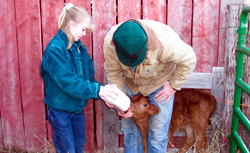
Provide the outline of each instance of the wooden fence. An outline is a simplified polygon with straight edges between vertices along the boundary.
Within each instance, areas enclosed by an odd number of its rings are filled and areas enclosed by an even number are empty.
[[[111,26],[124,21],[130,18],[156,20],[165,23],[173,28],[179,35],[181,39],[193,47],[198,61],[194,72],[207,73],[211,73],[213,67],[224,67],[224,61],[226,38],[226,33],[227,5],[235,3],[241,4],[245,4],[245,0],[69,0],[3,0],[0,4],[0,21],[2,26],[0,29],[0,58],[1,62],[0,71],[0,142],[0,148],[5,149],[13,148],[21,150],[45,152],[50,149],[51,139],[51,128],[48,122],[46,108],[43,102],[44,97],[43,84],[39,71],[40,64],[44,50],[49,41],[57,31],[57,19],[60,12],[65,3],[72,2],[73,4],[82,6],[88,10],[92,15],[96,25],[96,30],[92,33],[87,33],[87,36],[82,39],[83,44],[87,46],[89,54],[93,59],[96,72],[95,78],[100,82],[104,84],[104,76],[103,65],[104,61],[102,48],[105,35],[109,30]],[[87,139],[85,151],[90,152],[106,150],[108,152],[108,148],[105,143],[104,133],[112,129],[108,129],[104,128],[104,106],[103,101],[99,100],[93,101],[92,99],[85,109],[87,126]],[[120,128],[116,125],[109,125],[114,128]],[[232,109],[230,105],[227,109]]]

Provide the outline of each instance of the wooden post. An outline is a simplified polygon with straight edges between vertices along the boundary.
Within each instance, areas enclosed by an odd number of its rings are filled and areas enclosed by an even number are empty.
[[[214,67],[213,70],[212,74],[211,87],[211,93],[215,98],[220,99],[224,99],[224,67]],[[221,111],[222,104],[223,102],[219,100],[217,100],[217,108],[215,112],[212,117],[213,118],[217,116],[218,119],[220,119]]]
[[[242,8],[246,5],[228,5],[227,10],[227,20],[226,41],[226,45],[224,65],[225,69],[225,100],[231,102],[235,101],[234,100],[235,76],[236,70],[236,56],[237,50],[238,36],[235,32],[236,29],[239,25],[240,16]],[[227,137],[227,136],[231,131],[233,104],[224,103],[222,106],[222,126],[224,134],[224,141],[225,145],[223,147],[223,152],[229,152],[229,141]]]
[[[218,60],[218,66],[224,66],[225,49],[226,36],[227,22],[227,5],[234,4],[245,4],[246,0],[221,0],[220,3],[220,24],[219,31],[220,29],[219,36],[219,43]]]

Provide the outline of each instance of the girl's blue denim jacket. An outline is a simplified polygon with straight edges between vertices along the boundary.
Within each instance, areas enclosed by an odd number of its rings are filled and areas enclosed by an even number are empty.
[[[99,94],[100,87],[102,84],[98,83],[94,78],[95,71],[94,70],[93,62],[88,53],[86,47],[82,44],[80,40],[74,42],[71,48],[67,51],[68,40],[66,34],[60,29],[57,34],[51,40],[45,50],[41,64],[41,75],[45,83],[45,97],[44,101],[46,105],[50,108],[71,113],[79,113],[88,104],[88,100],[92,98],[100,98],[98,94]]]

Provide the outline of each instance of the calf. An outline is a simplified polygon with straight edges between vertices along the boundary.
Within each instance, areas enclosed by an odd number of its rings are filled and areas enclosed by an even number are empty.
[[[148,133],[149,119],[150,115],[154,115],[159,113],[159,108],[155,105],[150,105],[149,99],[148,98],[141,95],[137,95],[131,99],[131,109],[133,113],[132,119],[135,123],[139,129],[142,136],[143,145],[143,149],[144,153],[147,153],[148,148],[147,143],[148,137]]]
[[[196,142],[196,147],[198,152],[205,152],[207,147],[207,138],[206,133],[207,127],[209,123],[209,119],[216,109],[217,104],[215,98],[210,94],[204,91],[196,89],[183,89],[176,92],[175,97],[172,116],[169,128],[169,137],[170,141],[172,140],[174,131],[177,130],[184,130],[186,134],[186,139],[184,144],[179,151],[181,153],[185,152]],[[140,131],[142,136],[144,153],[148,152],[147,151],[148,127],[149,115],[156,115],[159,111],[155,105],[150,105],[148,98],[141,95],[137,95],[131,99],[132,104],[131,109],[133,113],[132,119],[134,120]]]

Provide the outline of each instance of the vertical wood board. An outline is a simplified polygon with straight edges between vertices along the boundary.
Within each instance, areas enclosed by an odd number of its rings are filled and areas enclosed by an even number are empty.
[[[222,121],[221,118],[222,107],[224,104],[224,102],[217,99],[224,99],[224,86],[225,86],[224,82],[225,72],[224,67],[214,67],[213,70],[212,74],[211,89],[211,93],[216,99],[217,103],[216,110],[212,116],[211,119],[212,123],[211,127],[210,125],[208,130],[209,144],[209,151],[213,152],[217,152],[219,147],[220,148],[223,144],[225,142],[222,142],[223,140]]]
[[[31,1],[15,0],[16,8],[16,16],[17,36],[18,44],[19,64],[21,87],[21,91],[23,110],[24,125],[25,129],[26,151],[40,151],[45,150],[47,134],[46,136],[45,111],[45,107],[43,101],[43,83],[42,79],[40,75],[40,65],[42,57],[41,27],[40,4],[39,0]]]
[[[42,38],[43,42],[42,43],[43,47],[43,51],[44,51],[47,45],[54,35],[57,33],[58,29],[58,18],[62,8],[63,8],[64,4],[64,0],[56,0],[58,1],[50,0],[42,0],[41,3],[41,8],[42,26]]]
[[[118,23],[120,23],[132,18],[137,19],[141,19],[141,0],[126,0],[128,1],[122,0],[118,0],[117,3],[117,9],[118,19]]]
[[[191,30],[192,22],[192,4],[192,0],[169,0],[168,2],[167,23],[179,36],[184,42],[190,45],[191,45],[192,34]]]
[[[0,21],[3,26],[0,30],[1,39],[0,40],[0,51],[1,49],[0,56],[1,61],[0,74],[0,80],[1,78],[0,86],[1,90],[0,95],[1,99],[0,101],[1,123],[1,128],[3,136],[2,140],[4,145],[4,149],[11,148],[15,148],[25,150],[25,142],[23,122],[22,115],[21,96],[19,74],[18,64],[17,41],[16,37],[15,16],[15,4],[13,0],[11,1],[1,1],[0,9],[6,11],[1,11],[0,16]]]
[[[92,1],[93,13],[93,18],[95,22],[96,26],[96,29],[93,34],[93,57],[96,74],[95,76],[98,82],[104,83],[104,65],[103,48],[104,38],[105,36],[112,26],[116,24],[116,1],[114,0],[94,0]],[[104,105],[102,100],[96,100],[95,103],[96,123],[97,147],[97,151],[100,151],[104,149],[104,132],[103,130],[104,126],[103,119],[103,115]]]
[[[143,5],[142,11],[143,9],[142,14],[142,18],[145,19],[153,20],[161,22],[166,24],[167,13],[167,9],[166,2],[165,0],[142,0],[142,7]]]
[[[212,76],[211,89],[211,93],[215,98],[220,99],[224,99],[224,78],[225,76],[224,71],[224,67],[214,67],[213,69]],[[213,117],[217,117],[218,121],[220,119],[220,115],[222,108],[221,108],[223,103],[221,102],[223,101],[217,100],[217,107],[215,113],[214,112]]]
[[[121,127],[120,126],[119,122],[119,118],[116,110],[108,108],[105,104],[104,109],[104,151],[107,152],[117,153],[118,152],[119,144],[119,131]]]
[[[220,16],[219,37],[218,60],[218,66],[224,66],[224,60],[226,45],[225,47],[226,37],[226,33],[227,25],[226,27],[227,21],[227,5],[234,4],[245,4],[245,0],[221,0],[220,3]]]
[[[235,28],[233,27],[237,27],[239,24],[240,14],[242,9],[244,5],[228,5],[227,9],[227,25],[225,26],[229,27],[226,30],[226,43],[225,58],[224,62],[225,72],[225,79],[224,77],[225,83],[225,100],[230,102],[234,102],[235,79],[236,65],[236,58],[238,42],[238,34],[235,33]],[[231,131],[233,104],[224,103],[222,106],[222,124],[224,135],[225,135],[224,140],[225,145],[222,148],[224,152],[229,152],[229,140],[227,136]]]
[[[195,71],[200,72],[210,72],[212,71],[212,67],[216,67],[217,65],[218,55],[217,50],[218,52],[218,48],[219,20],[219,0],[205,0],[201,1],[197,0],[194,0],[193,21],[193,41],[192,39],[193,48],[196,54],[197,58],[197,62],[196,66]]]

